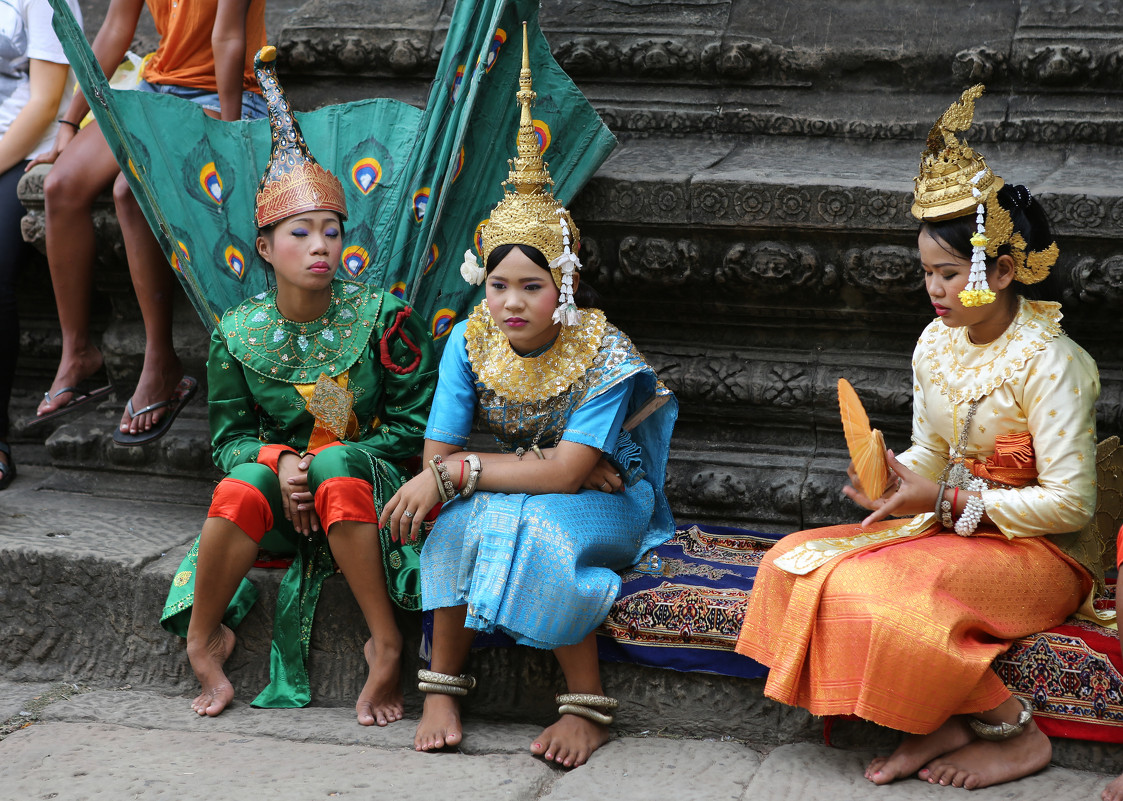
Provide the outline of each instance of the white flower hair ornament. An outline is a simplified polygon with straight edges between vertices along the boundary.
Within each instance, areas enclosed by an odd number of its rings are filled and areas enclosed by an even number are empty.
[[[581,264],[577,256],[572,252],[570,232],[565,216],[565,209],[560,207],[557,211],[562,234],[563,252],[550,263],[551,271],[561,269],[561,284],[559,288],[559,305],[555,310],[552,318],[554,322],[564,325],[577,325],[580,321],[580,313],[574,299],[573,284],[573,276],[575,271],[580,270]]]
[[[486,275],[486,269],[480,266],[476,256],[471,249],[465,250],[464,260],[460,268],[460,274],[465,281],[474,286],[479,286],[484,282]]]

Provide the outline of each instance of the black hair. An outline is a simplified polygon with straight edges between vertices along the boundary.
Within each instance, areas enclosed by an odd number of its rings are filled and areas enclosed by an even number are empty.
[[[997,192],[997,201],[1010,214],[1013,225],[1013,232],[1021,234],[1027,244],[1027,251],[1040,251],[1048,247],[1054,240],[1048,218],[1042,204],[1035,200],[1025,186],[1006,184]],[[970,239],[976,232],[976,221],[974,213],[939,221],[927,221],[921,224],[921,232],[926,232],[940,243],[948,252],[970,260],[973,248]],[[1060,300],[1060,294],[1055,277],[1057,271],[1051,270],[1048,277],[1039,283],[1030,285],[1023,284],[1018,287],[1018,293],[1032,300]],[[999,247],[995,257],[986,257],[987,270],[993,266],[999,256],[1012,254],[1012,247],[1008,243]]]
[[[516,247],[535,264],[550,273],[549,261],[541,251],[529,245],[521,244],[504,244],[496,247],[489,255],[486,261],[485,268],[486,273],[490,274],[507,255]],[[585,281],[581,279],[574,294],[574,302],[580,308],[588,308],[600,306],[601,298],[594,288]]]

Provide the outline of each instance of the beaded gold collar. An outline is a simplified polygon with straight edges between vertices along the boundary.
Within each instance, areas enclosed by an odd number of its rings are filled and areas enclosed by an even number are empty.
[[[933,321],[920,338],[926,348],[931,379],[941,393],[952,403],[958,405],[966,404],[985,396],[1019,374],[1031,357],[1046,347],[1047,343],[1063,333],[1060,324],[1062,316],[1059,303],[1044,301],[1031,301],[1019,296],[1019,308],[1013,321],[1004,333],[991,343],[976,345],[970,341],[966,327],[950,328],[938,320]]]
[[[506,336],[495,323],[484,300],[473,310],[467,321],[465,335],[468,358],[479,382],[500,397],[517,402],[544,400],[562,394],[593,366],[606,330],[606,318],[602,311],[595,309],[581,309],[581,319],[577,325],[561,327],[559,335],[548,349],[538,356],[522,357],[512,349]]]
[[[299,323],[284,318],[276,308],[276,290],[251,297],[226,313],[220,323],[228,347],[235,358],[251,370],[267,377],[292,383],[314,383],[322,372],[334,377],[349,369],[365,349],[373,330],[372,320],[376,320],[382,296],[372,291],[368,285],[336,279],[332,284],[332,298],[328,309],[323,316],[312,321]]]

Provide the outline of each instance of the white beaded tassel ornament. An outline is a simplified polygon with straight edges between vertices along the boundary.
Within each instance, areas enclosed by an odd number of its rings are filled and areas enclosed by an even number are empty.
[[[559,291],[559,304],[552,316],[553,322],[565,325],[577,325],[580,320],[580,314],[574,299],[573,286],[573,276],[575,271],[580,269],[581,264],[577,256],[571,250],[571,240],[569,227],[565,215],[565,209],[560,207],[557,211],[562,234],[563,252],[549,264],[552,271],[560,268],[562,276]]]
[[[972,193],[977,202],[976,223],[976,232],[971,238],[972,247],[971,266],[968,283],[965,289],[960,292],[958,296],[962,304],[966,307],[980,306],[993,302],[997,296],[988,286],[986,271],[986,250],[988,239],[985,233],[985,207],[981,192],[976,186],[987,171],[984,167],[971,179]]]

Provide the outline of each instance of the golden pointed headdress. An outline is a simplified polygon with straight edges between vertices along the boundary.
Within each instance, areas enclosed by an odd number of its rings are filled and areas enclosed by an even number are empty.
[[[543,158],[530,109],[537,94],[533,91],[525,23],[523,23],[522,63],[517,99],[521,109],[517,140],[517,156],[508,162],[511,168],[508,177],[504,182],[505,194],[481,230],[481,256],[484,263],[495,248],[507,244],[524,244],[538,249],[548,260],[552,277],[561,294],[554,321],[576,324],[577,314],[572,293],[572,274],[582,266],[574,251],[578,247],[580,234],[568,210],[557,201],[548,188],[553,182]],[[461,274],[471,283],[482,283],[484,270],[476,261],[474,253],[468,250]]]
[[[1055,242],[1043,250],[1027,252],[1027,243],[1021,234],[1015,232],[1011,215],[997,200],[998,191],[1006,184],[1002,178],[993,173],[982,156],[956,137],[956,133],[965,131],[972,125],[975,101],[983,94],[985,87],[980,83],[968,89],[943,113],[929,133],[917,176],[914,180],[914,201],[910,212],[919,220],[933,222],[976,213],[977,230],[972,239],[972,269],[967,288],[959,296],[966,307],[991,303],[995,298],[986,281],[986,256],[997,257],[999,248],[1008,244],[1016,265],[1015,280],[1025,284],[1037,283],[1045,278],[1059,253]]]
[[[276,75],[276,49],[270,45],[259,50],[254,62],[255,74],[268,105],[268,113],[272,135],[272,147],[268,166],[261,179],[255,201],[255,219],[258,227],[262,228],[298,213],[316,210],[336,211],[345,220],[347,216],[345,196],[339,179],[316,162],[307,147],[301,131]]]

